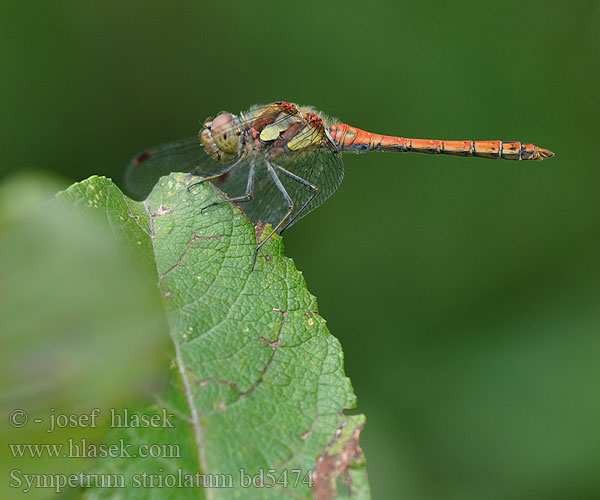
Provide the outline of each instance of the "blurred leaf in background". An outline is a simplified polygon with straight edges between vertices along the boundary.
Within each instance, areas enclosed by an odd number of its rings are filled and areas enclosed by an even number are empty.
[[[103,426],[98,418],[96,428],[83,426],[60,428],[52,423],[51,416],[91,413],[94,408],[118,407],[133,399],[138,401],[158,389],[168,363],[164,340],[166,328],[160,297],[155,287],[156,271],[135,260],[131,251],[116,241],[109,226],[50,200],[60,182],[43,171],[12,178],[0,188],[0,329],[2,344],[0,364],[2,433],[5,443],[53,443],[86,437],[90,442],[98,438]],[[3,446],[2,469],[26,469],[29,473],[74,472],[81,468],[82,460],[71,458],[13,458],[8,446]],[[23,410],[29,419],[23,427],[9,426],[9,415],[15,410]],[[43,497],[47,492],[39,489],[30,493],[37,498]],[[17,493],[10,487],[4,496],[11,499]],[[34,423],[40,417],[43,423]]]

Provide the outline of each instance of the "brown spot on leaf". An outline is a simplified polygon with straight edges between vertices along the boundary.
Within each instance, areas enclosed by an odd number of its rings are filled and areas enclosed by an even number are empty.
[[[155,217],[159,216],[166,215],[173,213],[173,209],[169,207],[166,207],[161,204],[157,210],[151,214],[151,217]]]
[[[257,242],[260,242],[262,234],[264,231],[266,224],[265,222],[259,221],[256,225],[255,227],[256,235]]]
[[[330,450],[342,434],[341,429],[337,430],[334,440],[328,444],[325,450],[317,459],[316,467],[314,477],[314,487],[313,491],[315,500],[329,500],[336,497],[337,489],[337,482],[341,480],[347,483],[351,480],[348,473],[348,469],[351,463],[355,461],[362,455],[362,451],[359,445],[359,438],[363,428],[362,424],[352,432],[350,437],[341,450],[336,450],[336,453],[330,453]]]

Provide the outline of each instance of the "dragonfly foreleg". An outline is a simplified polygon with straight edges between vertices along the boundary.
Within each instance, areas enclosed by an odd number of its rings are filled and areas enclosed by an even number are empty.
[[[252,267],[253,268],[255,267],[258,251],[282,225],[289,217],[293,211],[295,207],[294,203],[276,173],[275,169],[282,169],[277,165],[271,164],[269,160],[265,157],[265,163],[267,167],[268,171],[280,192],[281,192],[288,205],[288,211],[277,225],[272,230],[256,247]]]
[[[250,165],[247,183],[247,187],[245,193],[241,196],[214,201],[214,202],[200,209],[203,211],[211,206],[216,205],[221,203],[232,202],[238,203],[251,201],[253,197],[254,191],[255,167],[255,157],[251,156]]]
[[[318,194],[318,187],[305,179],[298,176],[292,173],[280,166],[275,164],[271,164],[283,174],[297,182],[298,182],[309,188],[312,192],[310,197],[302,206],[296,213],[283,227],[278,234],[282,234],[290,225],[292,225],[295,221]]]
[[[206,177],[204,177],[199,181],[192,184],[187,187],[188,192],[194,187],[203,183],[209,181],[223,177],[230,173],[234,169],[242,163],[246,158],[247,154],[245,152],[237,161],[232,164],[228,166],[223,170],[220,173]],[[199,175],[201,174],[196,174],[192,172],[193,175]]]

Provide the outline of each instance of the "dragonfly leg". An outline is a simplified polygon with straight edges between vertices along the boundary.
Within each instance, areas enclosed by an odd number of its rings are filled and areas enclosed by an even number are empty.
[[[279,234],[283,233],[287,228],[295,222],[295,221],[318,194],[318,187],[305,179],[298,176],[292,173],[280,166],[275,164],[272,164],[278,171],[297,182],[298,182],[309,188],[312,192],[310,197],[302,206],[297,212],[283,227],[280,231]]]
[[[262,241],[256,247],[253,260],[252,269],[254,269],[259,249],[264,245],[289,217],[293,211],[295,207],[294,203],[276,173],[276,168],[281,168],[270,163],[266,157],[265,161],[268,171],[280,192],[281,192],[288,205],[288,210],[282,219]]]
[[[206,206],[201,208],[201,212],[210,207],[221,203],[232,202],[238,203],[251,201],[253,197],[254,189],[255,167],[255,157],[252,157],[250,161],[250,165],[247,183],[247,187],[244,195],[240,196],[216,201]]]
[[[194,187],[203,183],[209,181],[220,178],[229,174],[232,170],[238,166],[245,160],[247,155],[243,154],[238,160],[231,165],[227,166],[224,170],[217,174],[206,177],[204,177],[200,180],[192,184],[187,187],[188,192]],[[198,173],[193,175],[199,175]]]

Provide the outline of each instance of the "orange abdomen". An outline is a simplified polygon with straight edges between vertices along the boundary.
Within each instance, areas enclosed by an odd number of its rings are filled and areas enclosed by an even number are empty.
[[[359,152],[364,151],[386,151],[417,152],[433,154],[445,154],[461,156],[474,156],[488,158],[499,158],[513,160],[540,160],[554,156],[552,152],[528,143],[522,143],[518,141],[477,141],[467,140],[463,141],[418,139],[404,138],[371,133],[345,124],[336,124],[330,127],[329,132],[332,138],[342,150]]]

